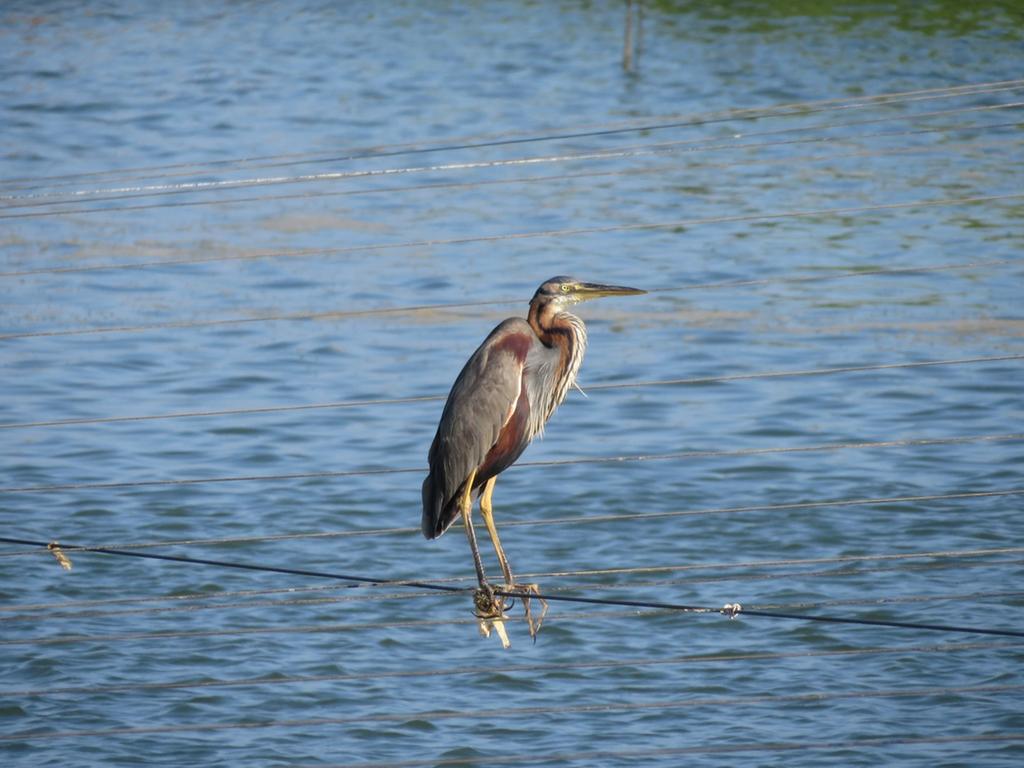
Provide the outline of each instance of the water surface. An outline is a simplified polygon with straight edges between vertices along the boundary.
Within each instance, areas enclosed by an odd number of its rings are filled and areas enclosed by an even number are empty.
[[[964,11],[956,4],[730,4],[726,10],[646,3],[633,72],[622,70],[624,7],[618,3],[180,4],[160,12],[130,3],[8,3],[0,16],[1,195],[0,409],[4,537],[98,545],[161,544],[136,551],[373,577],[472,585],[472,563],[459,528],[433,543],[419,536],[419,486],[443,397],[464,360],[497,321],[524,308],[537,283],[559,273],[653,289],[651,294],[581,306],[592,339],[580,382],[545,434],[497,484],[496,512],[514,568],[553,594],[1021,631],[1022,376],[1020,83],[1021,63],[1020,16],[1011,3]],[[954,765],[1017,766],[1023,753],[1019,638],[553,602],[536,645],[514,611],[511,650],[477,636],[468,596],[78,552],[67,574],[50,554],[7,543],[0,552],[0,754],[12,765],[353,765],[618,764]]]

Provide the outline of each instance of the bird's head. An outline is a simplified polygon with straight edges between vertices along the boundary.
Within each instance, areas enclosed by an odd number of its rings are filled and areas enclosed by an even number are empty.
[[[596,283],[584,282],[568,276],[556,276],[543,283],[537,290],[531,302],[565,308],[584,301],[605,296],[634,295],[646,294],[646,291],[634,288]]]

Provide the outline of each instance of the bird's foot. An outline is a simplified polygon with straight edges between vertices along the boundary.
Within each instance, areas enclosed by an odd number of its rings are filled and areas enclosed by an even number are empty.
[[[509,648],[511,644],[504,626],[505,613],[504,598],[495,594],[492,585],[483,582],[474,594],[474,612],[479,621],[478,626],[481,635],[486,638],[490,636],[492,629],[497,633],[504,648]]]
[[[495,594],[494,588],[488,582],[482,582],[479,587],[474,593],[474,607],[477,618],[484,619],[503,618],[504,604],[504,598]]]
[[[528,584],[513,583],[505,585],[504,592],[511,594],[518,595],[522,601],[530,635],[535,642],[548,609],[548,604],[540,594],[539,585],[534,583]],[[542,608],[540,616],[535,622],[531,610],[531,597],[535,597],[540,603]]]

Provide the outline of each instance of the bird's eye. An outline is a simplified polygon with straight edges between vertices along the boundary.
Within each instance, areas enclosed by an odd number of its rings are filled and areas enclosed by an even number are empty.
[[[562,293],[568,293],[572,287],[568,284],[564,284],[564,283],[560,285],[560,289]]]

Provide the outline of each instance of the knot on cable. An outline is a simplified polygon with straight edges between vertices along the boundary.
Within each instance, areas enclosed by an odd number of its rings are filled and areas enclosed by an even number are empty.
[[[71,561],[63,551],[57,541],[51,541],[47,546],[47,548],[53,555],[62,568],[67,571],[71,571],[73,566]]]
[[[730,619],[734,619],[739,615],[742,610],[741,604],[737,603],[730,603],[725,605],[724,605],[720,612]]]

